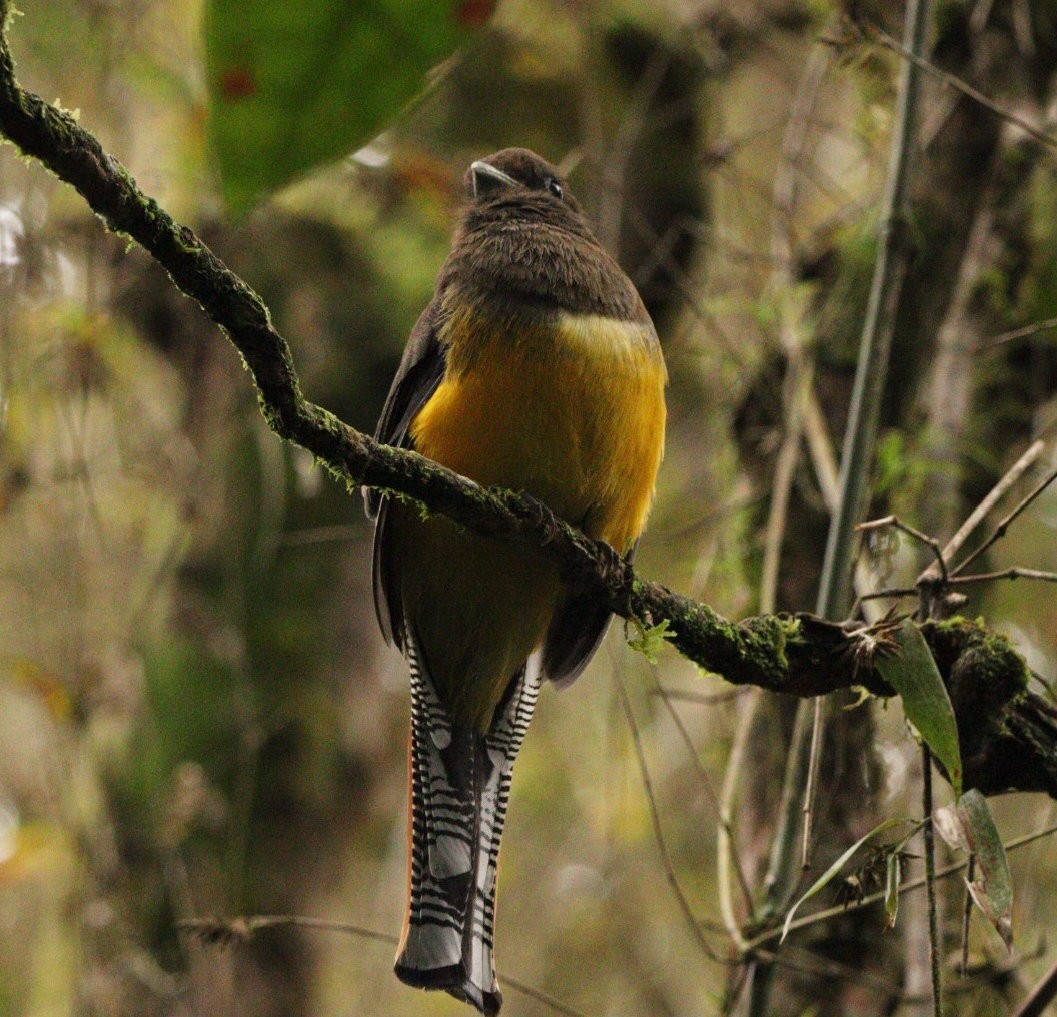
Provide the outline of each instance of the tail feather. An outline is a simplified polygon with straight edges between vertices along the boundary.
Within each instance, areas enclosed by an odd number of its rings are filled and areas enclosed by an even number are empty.
[[[443,989],[489,1016],[498,1013],[502,1001],[495,975],[492,953],[499,848],[508,802],[514,761],[532,716],[542,679],[537,659],[531,659],[512,681],[486,735],[453,723],[424,667],[413,635],[405,632],[405,649],[411,673],[412,701],[409,881],[408,909],[396,964],[396,975],[411,986]]]

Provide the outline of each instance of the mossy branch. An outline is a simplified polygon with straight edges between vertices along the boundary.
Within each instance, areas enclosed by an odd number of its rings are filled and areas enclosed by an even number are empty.
[[[199,304],[230,338],[254,378],[263,415],[277,435],[310,451],[324,467],[350,487],[362,485],[389,490],[414,499],[476,533],[534,549],[557,564],[566,578],[593,590],[614,613],[648,627],[668,622],[667,640],[687,658],[732,682],[799,696],[814,696],[857,685],[883,696],[894,694],[861,653],[861,641],[847,629],[811,615],[766,615],[733,624],[704,605],[636,576],[631,566],[606,545],[591,540],[530,496],[484,488],[410,451],[382,445],[303,397],[288,343],[273,327],[267,307],[248,285],[228,269],[197,236],[139,190],[129,172],[68,114],[18,86],[8,45],[9,1],[0,2],[0,134],[76,189],[110,229],[137,242],[165,268],[176,285]],[[965,786],[993,792],[1009,788],[1045,791],[1057,798],[1057,711],[1027,690],[1028,666],[1007,641],[973,622],[956,620],[922,629],[952,690],[965,756]]]

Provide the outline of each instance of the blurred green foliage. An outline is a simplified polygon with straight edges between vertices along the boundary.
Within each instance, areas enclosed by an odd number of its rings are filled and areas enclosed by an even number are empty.
[[[452,53],[472,29],[488,21],[490,3],[461,0],[334,0],[302,4],[268,0],[247,4],[232,0],[210,0],[205,5],[204,32],[209,105],[209,129],[227,208],[237,216],[245,213],[269,193],[322,162],[333,160],[370,141],[425,87],[426,73]]]

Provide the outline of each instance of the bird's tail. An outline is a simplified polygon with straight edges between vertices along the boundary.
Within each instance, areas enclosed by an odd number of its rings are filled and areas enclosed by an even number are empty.
[[[395,968],[397,976],[410,986],[445,990],[491,1017],[499,1011],[502,1000],[495,976],[492,954],[499,845],[507,807],[513,764],[535,707],[542,677],[537,659],[531,659],[511,683],[486,735],[453,723],[422,662],[413,634],[406,633],[404,648],[410,669],[412,689],[409,814],[409,883],[407,911]]]

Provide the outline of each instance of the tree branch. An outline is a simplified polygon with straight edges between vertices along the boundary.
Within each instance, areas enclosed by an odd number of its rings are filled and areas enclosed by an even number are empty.
[[[127,170],[67,113],[18,86],[8,45],[9,1],[0,2],[0,134],[76,189],[110,229],[137,242],[166,269],[178,288],[197,301],[233,342],[252,375],[265,419],[277,435],[306,449],[337,478],[348,484],[375,487],[415,500],[474,532],[535,550],[555,563],[568,581],[582,584],[619,616],[653,626],[667,620],[673,645],[688,659],[736,684],[752,684],[773,692],[811,697],[856,684],[885,697],[895,693],[857,653],[858,640],[844,627],[807,614],[759,616],[734,624],[704,605],[641,578],[608,545],[590,540],[530,496],[484,488],[410,451],[381,445],[303,397],[288,344],[272,325],[268,310],[255,291],[225,266],[189,227],[178,224],[151,198],[142,193]],[[1030,670],[1008,641],[973,622],[959,619],[923,629],[956,700],[969,704],[958,715],[964,753],[966,786],[990,792],[1011,788],[1045,791],[1057,798],[1057,712],[1027,689]]]

